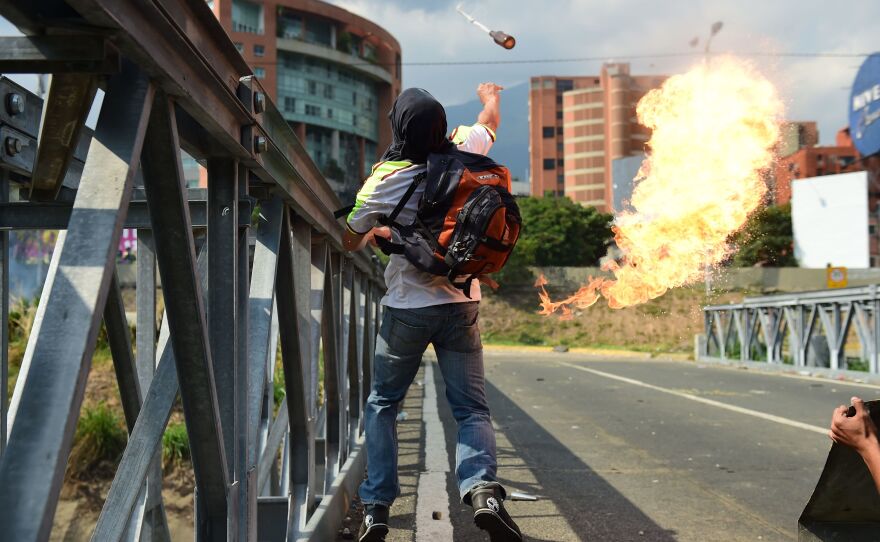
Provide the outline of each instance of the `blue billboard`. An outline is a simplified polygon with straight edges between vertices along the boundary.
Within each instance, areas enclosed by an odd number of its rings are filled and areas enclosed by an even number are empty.
[[[865,156],[880,152],[880,53],[874,53],[868,57],[862,65],[853,84],[849,108],[849,123],[851,136],[858,151]]]

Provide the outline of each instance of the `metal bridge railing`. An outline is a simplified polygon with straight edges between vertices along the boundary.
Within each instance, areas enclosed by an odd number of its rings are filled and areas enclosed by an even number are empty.
[[[6,409],[7,338],[2,327],[2,429],[0,437],[0,539],[45,541],[49,536],[101,321],[106,325],[124,412],[130,435],[92,540],[170,540],[161,494],[161,438],[178,394],[182,400],[196,484],[196,537],[205,540],[332,540],[363,473],[361,406],[367,394],[383,285],[379,267],[368,255],[342,253],[341,228],[331,213],[340,203],[203,0],[0,0],[0,12],[28,36],[0,39],[0,73],[53,73],[45,104],[8,81],[0,81],[0,130],[5,148],[0,153],[0,281],[4,322],[8,313],[8,230],[13,229],[61,229],[15,390]],[[132,347],[114,262],[122,228],[138,228],[136,349]],[[181,149],[207,165],[207,193],[186,189],[181,164]],[[280,345],[286,395],[273,418],[273,370]],[[83,126],[98,87],[106,91],[94,134]],[[161,279],[164,313],[157,331],[157,279]],[[324,402],[320,412],[317,400],[322,363]]]
[[[745,298],[740,304],[707,306],[703,308],[705,340],[700,357],[727,359],[735,358],[741,361],[764,361],[774,364],[783,364],[785,339],[791,362],[795,367],[806,367],[811,359],[809,355],[817,345],[827,345],[829,368],[834,371],[849,369],[845,349],[853,327],[858,341],[860,359],[866,362],[869,373],[877,375],[880,351],[880,294],[876,285],[864,287]]]

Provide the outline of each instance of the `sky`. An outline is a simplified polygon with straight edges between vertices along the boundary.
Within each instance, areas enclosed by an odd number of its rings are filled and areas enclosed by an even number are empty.
[[[504,50],[455,11],[458,1],[364,0],[330,0],[340,6],[380,24],[397,38],[403,50],[404,85],[426,88],[445,104],[452,105],[473,99],[478,82],[491,80],[507,86],[521,83],[536,75],[590,75],[599,73],[602,61],[483,65],[475,66],[413,66],[410,62],[483,61],[553,59],[596,57],[611,61],[631,61],[632,74],[675,74],[700,61],[699,57],[628,60],[628,56],[694,52],[688,42],[699,36],[701,50],[713,21],[723,21],[723,28],[710,44],[713,52],[814,53],[856,54],[880,51],[880,0],[848,0],[840,3],[826,0],[728,0],[698,1],[674,0],[547,0],[542,2],[523,0],[472,0],[463,2],[463,8],[489,27],[515,35],[518,45],[511,51]],[[786,105],[787,120],[818,121],[822,144],[833,144],[836,131],[846,125],[850,88],[862,58],[798,58],[754,57],[754,65],[775,84]]]
[[[723,28],[711,43],[713,52],[815,53],[856,54],[880,51],[880,0],[847,0],[839,3],[826,0],[549,0],[468,0],[462,7],[491,28],[514,34],[518,43],[512,51],[502,49],[455,11],[458,0],[329,0],[335,4],[377,22],[396,36],[403,50],[404,85],[425,87],[447,106],[473,100],[478,82],[491,80],[507,86],[521,83],[536,75],[587,75],[599,73],[602,60],[591,61],[463,66],[414,66],[410,62],[499,61],[594,57],[611,61],[631,61],[633,74],[675,74],[700,61],[699,56],[680,58],[628,59],[632,56],[694,52],[688,42],[699,36],[701,49],[713,22],[723,21]],[[785,103],[787,120],[818,120],[821,144],[832,144],[837,130],[845,125],[850,88],[862,58],[790,58],[766,57],[753,59],[757,68],[775,83]],[[0,36],[17,33],[9,23],[0,18]],[[36,79],[16,76],[32,89]]]

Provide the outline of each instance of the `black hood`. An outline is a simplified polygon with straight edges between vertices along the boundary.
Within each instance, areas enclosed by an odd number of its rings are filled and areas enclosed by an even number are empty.
[[[397,98],[389,114],[393,138],[392,143],[382,156],[381,161],[396,161],[407,160],[417,163],[426,163],[428,154],[449,149],[452,145],[446,137],[447,123],[444,107],[429,93],[423,89],[411,88],[402,92]]]

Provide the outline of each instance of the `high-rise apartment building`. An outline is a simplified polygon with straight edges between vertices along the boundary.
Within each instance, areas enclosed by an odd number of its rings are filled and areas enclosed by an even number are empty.
[[[344,201],[351,201],[360,183],[391,140],[390,127],[385,116],[401,89],[401,48],[394,37],[378,25],[341,8],[316,0],[209,0],[208,3],[233,41],[312,157]]]
[[[594,206],[606,212],[614,209],[612,185],[612,160],[642,154],[650,132],[637,122],[635,110],[638,100],[651,89],[659,86],[665,78],[661,76],[631,76],[628,63],[604,65],[599,76],[579,77],[533,77],[531,81],[530,102],[530,132],[531,192],[533,196],[564,195],[581,204]]]

